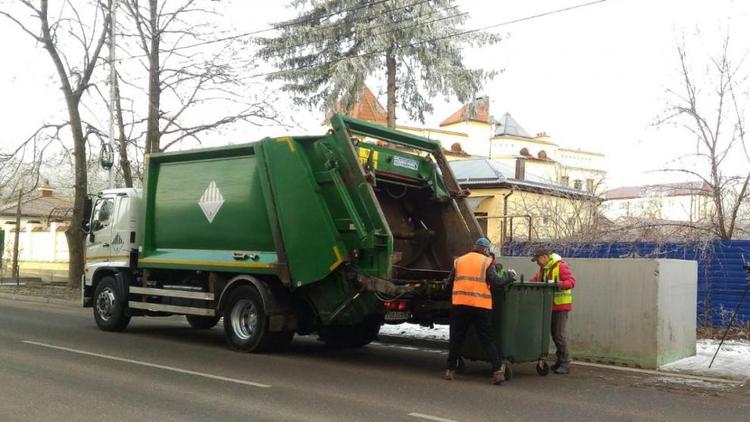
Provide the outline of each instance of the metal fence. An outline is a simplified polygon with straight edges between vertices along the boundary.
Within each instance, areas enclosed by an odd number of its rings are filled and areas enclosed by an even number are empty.
[[[747,274],[743,268],[743,263],[750,260],[750,240],[733,240],[696,243],[615,242],[611,243],[566,243],[550,245],[531,242],[509,243],[503,249],[504,255],[517,256],[529,255],[539,246],[550,246],[563,257],[580,258],[656,258],[694,260],[698,262],[698,324],[702,326],[723,326],[729,323],[729,319],[748,283]],[[750,324],[750,300],[745,300],[739,308],[737,320],[743,324]]]

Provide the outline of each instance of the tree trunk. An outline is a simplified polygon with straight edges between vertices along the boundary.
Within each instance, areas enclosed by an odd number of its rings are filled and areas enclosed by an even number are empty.
[[[149,0],[149,6],[150,18],[149,22],[151,34],[151,39],[149,57],[149,88],[148,99],[149,103],[148,112],[146,143],[146,153],[158,152],[160,144],[159,116],[160,100],[160,66],[159,59],[160,37],[160,32],[158,24],[158,4],[157,0]]]
[[[131,166],[128,159],[127,146],[128,141],[126,137],[121,105],[118,77],[115,77],[113,82],[115,91],[115,102],[117,122],[119,133],[118,143],[119,145],[119,151],[120,165],[123,175],[124,182],[126,187],[131,188],[133,187],[133,183]]]
[[[72,288],[79,286],[84,267],[84,261],[83,234],[80,228],[82,224],[84,203],[87,193],[87,175],[86,140],[83,133],[79,107],[81,97],[86,89],[100,53],[105,41],[109,23],[109,16],[105,18],[103,30],[86,66],[81,75],[81,79],[75,90],[71,85],[65,66],[55,44],[55,40],[48,22],[48,0],[42,0],[40,4],[40,19],[43,43],[55,66],[61,85],[69,115],[71,132],[73,140],[73,149],[75,180],[74,185],[74,206],[71,224],[65,232],[69,251],[69,263],[68,286]]]
[[[77,102],[73,103],[74,99],[67,94],[69,117],[74,146],[73,152],[74,156],[75,177],[74,194],[74,206],[71,224],[65,232],[69,251],[69,272],[68,287],[74,288],[79,286],[84,267],[84,240],[83,233],[80,229],[82,225],[84,204],[87,193],[87,173],[86,144],[82,129],[82,125]]]
[[[392,129],[396,127],[396,119],[395,115],[396,107],[396,60],[393,54],[393,50],[391,47],[386,54],[387,89],[387,126]]]

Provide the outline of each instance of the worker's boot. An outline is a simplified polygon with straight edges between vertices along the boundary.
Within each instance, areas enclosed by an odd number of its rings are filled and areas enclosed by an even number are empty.
[[[568,362],[563,362],[565,363],[560,363],[560,364],[557,368],[553,369],[553,372],[557,374],[569,374],[570,372],[570,367]]]
[[[453,380],[455,376],[455,370],[450,369],[446,369],[443,378],[447,380]]]
[[[497,385],[503,384],[505,381],[505,374],[504,376],[505,368],[505,364],[503,364],[500,369],[494,371],[493,373],[492,380],[491,379],[492,384]]]
[[[561,367],[562,364],[560,360],[557,360],[551,367],[552,372],[557,371],[557,369]]]

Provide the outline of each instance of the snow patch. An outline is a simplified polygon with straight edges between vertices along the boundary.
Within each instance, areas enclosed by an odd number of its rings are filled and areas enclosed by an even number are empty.
[[[380,334],[384,335],[409,338],[429,340],[439,341],[443,341],[447,342],[449,339],[449,326],[445,325],[435,325],[434,328],[424,327],[417,324],[404,323],[402,324],[386,324],[381,327]]]
[[[659,369],[666,372],[681,373],[720,378],[725,378],[743,381],[750,380],[750,341],[725,341],[711,368],[707,368],[719,344],[719,340],[700,339],[696,345],[696,355],[663,366]]]

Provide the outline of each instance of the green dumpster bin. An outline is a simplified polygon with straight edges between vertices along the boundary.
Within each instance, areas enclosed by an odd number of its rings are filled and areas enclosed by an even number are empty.
[[[493,302],[492,331],[494,343],[506,360],[512,363],[537,362],[537,371],[539,375],[548,375],[549,367],[545,360],[549,350],[552,300],[556,286],[552,284],[516,281],[503,288],[493,289]],[[472,327],[468,333],[461,354],[464,359],[488,361],[487,357],[477,338]],[[509,364],[506,373],[506,378],[512,378],[512,371]]]

